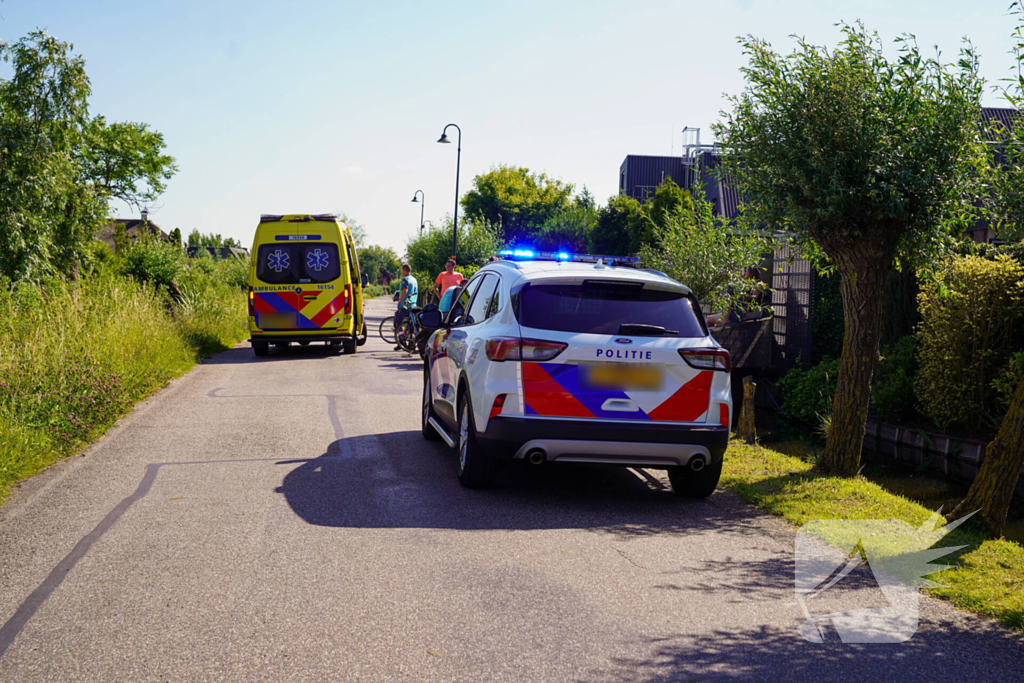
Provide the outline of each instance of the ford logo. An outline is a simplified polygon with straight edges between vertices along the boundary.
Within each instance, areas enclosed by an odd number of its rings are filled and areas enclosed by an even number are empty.
[[[624,344],[631,344],[633,340],[626,338],[617,338],[613,340],[615,343]]]

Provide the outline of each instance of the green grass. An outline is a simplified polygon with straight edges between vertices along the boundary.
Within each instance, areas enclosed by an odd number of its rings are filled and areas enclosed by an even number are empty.
[[[816,468],[812,462],[758,446],[749,446],[733,440],[726,455],[721,483],[744,500],[798,525],[814,520],[872,519],[896,519],[905,521],[915,528],[920,527],[934,512],[912,501],[891,493],[862,477],[850,479],[829,475]],[[954,567],[927,577],[942,586],[925,589],[930,593],[950,601],[958,607],[996,618],[1011,628],[1024,629],[1024,548],[1015,543],[1002,540],[992,540],[976,529],[961,528],[951,532],[941,544],[953,546],[964,545],[964,549],[939,560]],[[838,536],[826,539],[840,545],[847,540]],[[899,552],[899,543],[892,550]]]
[[[0,503],[8,496],[11,486],[41,470],[101,435],[135,404],[193,366],[203,355],[232,346],[246,335],[246,305],[244,292],[216,264],[190,268],[181,281],[182,301],[174,304],[166,294],[113,273],[94,274],[73,283],[62,280],[0,287]]]

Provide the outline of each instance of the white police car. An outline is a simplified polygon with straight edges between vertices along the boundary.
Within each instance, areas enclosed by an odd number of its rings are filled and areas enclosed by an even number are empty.
[[[719,481],[732,410],[729,354],[709,335],[697,302],[688,288],[661,273],[635,268],[635,259],[536,254],[526,250],[501,253],[507,259],[489,264],[472,277],[445,317],[436,310],[420,313],[420,323],[436,330],[427,342],[421,429],[426,439],[440,438],[459,451],[458,478],[468,488],[492,483],[499,459],[525,459],[531,462],[585,462],[667,469],[675,493],[690,497],[708,497]]]

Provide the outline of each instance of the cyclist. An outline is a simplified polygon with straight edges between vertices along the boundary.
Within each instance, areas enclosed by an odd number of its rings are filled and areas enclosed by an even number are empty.
[[[404,263],[401,267],[402,277],[399,296],[398,310],[395,315],[395,323],[396,334],[404,319],[412,314],[410,309],[416,305],[418,298],[418,283],[416,278],[411,275],[411,267],[408,263]],[[399,344],[394,347],[395,351],[403,350]]]

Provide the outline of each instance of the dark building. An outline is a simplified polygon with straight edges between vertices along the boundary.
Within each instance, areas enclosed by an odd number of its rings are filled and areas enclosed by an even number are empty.
[[[738,204],[738,194],[727,184],[719,183],[711,172],[718,164],[717,153],[712,146],[688,146],[682,155],[677,157],[628,155],[620,166],[619,181],[619,192],[642,202],[653,196],[655,190],[666,178],[670,178],[679,186],[689,190],[699,179],[703,182],[705,195],[712,204],[717,215],[729,220],[735,217]]]
[[[96,236],[97,239],[107,244],[111,249],[115,249],[115,237],[119,226],[123,226],[126,239],[133,244],[139,237],[147,232],[152,236],[166,242],[170,237],[153,222],[144,217],[140,219],[126,219],[116,218],[102,228]]]
[[[619,193],[627,195],[642,202],[653,195],[654,191],[666,178],[670,178],[679,186],[684,186],[686,174],[681,157],[667,156],[654,156],[628,155],[620,166],[619,187]]]

